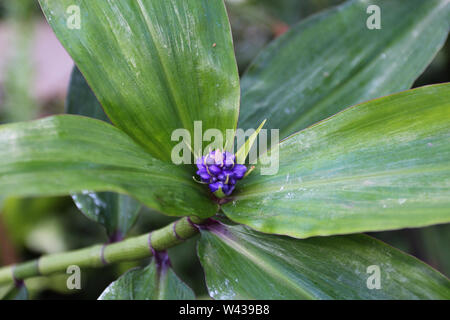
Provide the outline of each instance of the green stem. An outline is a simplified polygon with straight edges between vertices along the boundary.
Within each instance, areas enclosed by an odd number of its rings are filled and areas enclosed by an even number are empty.
[[[198,233],[198,229],[190,223],[200,224],[206,221],[195,217],[184,217],[165,227],[147,234],[127,239],[120,242],[104,245],[95,245],[90,247],[68,252],[43,256],[38,259],[15,265],[0,268],[0,284],[10,283],[11,282],[41,275],[47,275],[58,272],[65,272],[68,266],[72,265],[76,265],[81,268],[96,267],[101,267],[113,263],[136,260],[152,256],[152,249],[159,251],[164,250],[179,244],[184,240],[192,237]]]

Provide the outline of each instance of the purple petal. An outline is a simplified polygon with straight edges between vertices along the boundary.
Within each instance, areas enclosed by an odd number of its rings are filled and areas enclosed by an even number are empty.
[[[204,157],[205,159],[204,155],[203,157],[201,157],[196,160],[196,164],[198,165],[202,165],[204,161]]]
[[[221,182],[217,182],[209,184],[209,189],[210,187],[211,192],[214,192],[218,190],[218,189],[223,187],[223,183]]]
[[[231,170],[223,170],[223,174],[231,176],[234,176],[234,172]]]
[[[216,165],[220,165],[220,167],[222,167],[224,162],[224,154],[218,151],[219,152],[216,152],[214,157],[215,163]]]
[[[207,154],[205,162],[207,165],[211,165],[215,164],[214,156],[213,152],[214,154],[214,151],[212,152],[208,155]]]
[[[235,160],[235,155],[234,155],[229,152],[225,152],[225,157],[224,162],[225,168],[230,169],[234,166]]]
[[[234,154],[227,151],[224,153],[225,158],[230,159],[234,161],[235,157],[235,156]]]
[[[211,177],[206,170],[206,169],[204,170],[199,170],[195,173],[200,176],[200,178],[204,180],[209,181]]]
[[[200,170],[202,170],[206,171],[206,166],[202,164],[197,164],[197,168]]]
[[[227,184],[235,184],[235,175],[233,171],[225,171],[224,169],[223,173],[224,179],[220,179],[225,182],[227,181]],[[228,178],[228,182],[227,180]]]
[[[232,192],[236,186],[227,184],[222,187],[222,191],[223,191],[225,195],[229,196]]]
[[[221,173],[222,171],[220,167],[216,165],[210,165],[209,167],[208,165],[209,172],[214,175],[217,175]]]
[[[204,157],[200,157],[202,158],[198,158],[196,161],[197,168],[200,170],[205,169],[206,169],[205,165],[204,164]]]
[[[242,179],[245,174],[247,170],[246,165],[236,164],[233,169],[234,177],[237,179]]]

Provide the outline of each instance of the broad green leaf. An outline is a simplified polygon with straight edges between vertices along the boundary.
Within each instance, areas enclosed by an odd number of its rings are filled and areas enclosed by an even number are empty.
[[[16,285],[12,285],[11,287],[1,299],[2,300],[28,300],[28,295],[29,297],[28,291],[24,284],[20,284]]]
[[[239,93],[239,80],[229,24],[223,0],[198,0],[194,1],[176,0],[151,0],[96,1],[84,0],[77,1],[80,15],[80,26],[76,28],[77,7],[68,9],[74,4],[73,0],[40,0],[40,4],[47,19],[59,39],[74,60],[101,103],[112,122],[127,133],[159,159],[170,160],[171,151],[176,142],[170,142],[174,129],[187,128],[193,137],[194,121],[202,121],[202,129],[216,128],[225,133],[225,129],[235,129],[238,115]]]
[[[124,237],[137,220],[141,206],[138,201],[126,195],[109,192],[84,192],[82,193],[72,195],[73,200],[80,211],[89,218],[103,225],[106,229],[108,235],[111,240],[122,240]]]
[[[443,84],[407,91],[357,105],[294,135],[280,143],[278,156],[275,152],[269,153],[275,168],[278,163],[279,171],[273,175],[260,175],[257,168],[266,167],[259,164],[254,173],[239,183],[233,201],[221,207],[226,215],[233,220],[263,232],[281,234],[302,238],[319,235],[330,235],[413,227],[450,222],[450,99],[450,84]]]
[[[62,195],[86,191],[106,191],[122,193],[130,195],[149,207],[169,215],[197,215],[203,217],[213,215],[216,211],[216,205],[211,202],[204,187],[194,182],[190,173],[182,167],[159,161],[153,158],[122,131],[102,121],[78,116],[65,115],[46,118],[37,121],[4,125],[0,127],[0,194],[5,196]]]
[[[198,253],[205,272],[209,292],[214,299],[450,299],[450,281],[432,268],[416,259],[365,235],[336,236],[332,237],[319,237],[303,240],[257,233],[244,226],[226,226],[222,224],[211,224],[207,229],[203,229],[201,239],[198,246]],[[379,268],[380,290],[372,287],[376,284],[374,268]]]
[[[163,263],[161,264],[156,263],[156,259],[153,259],[150,265],[144,268],[132,269],[122,276],[116,281],[110,284],[100,296],[98,300],[191,300],[195,299],[194,293],[185,283],[180,280],[169,265]]]
[[[407,229],[370,233],[370,235],[392,246],[419,258],[449,278],[450,275],[450,250],[448,250],[448,244],[450,244],[450,225],[448,223],[421,228]]]
[[[77,67],[75,66],[72,71],[67,95],[66,104],[66,112],[70,114],[86,116],[108,122],[110,121],[104,112],[94,93],[92,91],[81,73]]]
[[[239,127],[244,129],[253,128],[264,119],[268,119],[266,129],[280,129],[280,139],[320,121],[351,105],[410,88],[414,81],[424,70],[444,43],[449,30],[450,14],[450,5],[448,0],[410,0],[406,6],[403,1],[381,0],[368,1],[362,0],[349,1],[338,7],[308,18],[269,45],[255,60],[241,80],[242,98],[239,120]],[[371,15],[365,12],[370,5],[377,5],[381,10],[381,29],[367,29],[366,22]]]
[[[138,202],[129,196],[108,192],[102,192],[98,193],[92,192],[85,192],[71,196],[75,203],[82,213],[93,220],[105,226],[107,233],[111,240],[118,240],[123,238],[136,221],[141,206]],[[100,104],[77,67],[74,67],[71,76],[66,104],[66,109],[67,113],[72,114],[86,116],[105,121],[109,121]]]

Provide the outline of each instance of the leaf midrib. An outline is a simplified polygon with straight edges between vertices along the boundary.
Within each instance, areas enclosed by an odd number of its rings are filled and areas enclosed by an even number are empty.
[[[185,119],[189,119],[179,106],[180,104],[180,98],[176,95],[177,90],[175,89],[170,76],[169,75],[168,68],[161,52],[161,49],[158,41],[156,41],[157,38],[151,22],[149,17],[141,0],[137,0],[139,9],[141,14],[144,19],[153,43],[155,47],[158,59],[163,70],[163,74],[165,82],[168,86],[168,92],[172,98],[180,120],[184,128],[190,128],[185,124]]]
[[[424,173],[441,172],[445,169],[450,167],[450,166],[445,166],[434,167],[427,170],[418,170],[426,166],[418,166],[413,168],[393,170],[387,171],[380,171],[375,173],[364,175],[354,175],[346,177],[342,177],[309,181],[300,183],[289,183],[283,184],[283,193],[296,190],[301,187],[305,187],[317,186],[348,181],[360,180],[364,179],[384,177],[389,176],[398,175],[398,173],[408,173],[419,172]],[[234,197],[235,200],[239,200],[262,194],[273,193],[280,190],[280,185],[278,184],[275,186],[271,185],[271,186],[263,188],[259,188],[253,192],[244,191],[238,195]],[[277,182],[278,180],[274,178],[274,182]],[[374,186],[366,186],[368,188]],[[245,187],[251,187],[250,185]],[[257,183],[260,185],[262,183]],[[244,189],[248,190],[247,188]]]
[[[378,59],[371,58],[369,63],[365,64],[364,68],[359,68],[345,79],[341,81],[335,90],[318,101],[313,107],[309,108],[298,118],[283,129],[283,132],[296,132],[293,128],[297,128],[304,125],[312,117],[319,111],[324,109],[318,107],[325,104],[335,96],[338,95],[339,91],[350,81],[355,78],[357,74],[369,70],[371,66],[378,62]],[[402,32],[397,32],[394,37],[390,40],[388,45],[381,50],[376,51],[379,52],[387,51],[397,43],[396,40],[403,37],[404,34],[409,34],[411,29],[417,29],[419,25],[422,31],[428,23],[428,21],[435,17],[435,13],[440,11],[444,5],[433,7],[430,11],[425,14],[426,18],[415,21],[413,23],[402,28]],[[414,81],[413,79],[409,84],[403,86],[404,89],[410,88]],[[380,55],[374,54],[376,58]],[[358,101],[352,104],[358,104]],[[421,74],[421,72],[416,74]]]

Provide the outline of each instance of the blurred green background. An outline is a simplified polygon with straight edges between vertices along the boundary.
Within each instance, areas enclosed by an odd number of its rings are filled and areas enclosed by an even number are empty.
[[[36,0],[0,0],[0,123],[6,123],[34,119],[53,114],[64,113],[64,100],[73,63],[58,42],[42,16]],[[75,206],[70,197],[48,198],[0,199],[0,265],[6,265],[35,258],[43,254],[65,251],[107,241],[103,228],[82,215]],[[228,0],[227,2],[235,43],[236,54],[240,73],[244,72],[250,62],[266,44],[306,17],[328,7],[340,4],[343,0]],[[371,234],[376,237],[423,260],[450,277],[450,224],[417,229],[409,229]],[[124,263],[97,270],[82,270],[82,290],[68,290],[66,286],[67,275],[63,274],[45,278],[36,278],[25,281],[33,299],[96,299],[107,285],[128,269],[148,261]],[[169,251],[173,266],[178,275],[193,288],[199,298],[207,298],[203,274],[196,256],[195,241],[189,241]],[[450,50],[448,42],[414,86],[450,81]],[[163,226],[173,220],[143,207],[132,234],[140,234]],[[5,288],[0,287],[0,296]]]

